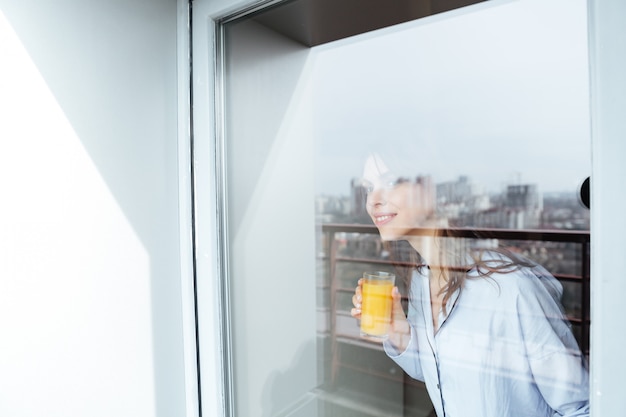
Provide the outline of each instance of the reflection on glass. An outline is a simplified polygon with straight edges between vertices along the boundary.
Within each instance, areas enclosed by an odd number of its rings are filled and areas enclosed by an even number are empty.
[[[461,416],[588,415],[586,356],[588,352],[589,209],[579,202],[580,185],[589,174],[585,3],[529,1],[422,25],[412,25],[360,41],[346,42],[320,50],[317,57],[316,126],[318,149],[316,216],[323,229],[318,245],[325,258],[326,284],[317,305],[329,313],[322,316],[328,331],[319,333],[328,348],[322,375],[324,390],[346,408],[327,408],[319,415],[331,415],[338,410],[351,415]],[[398,274],[398,301],[409,318],[409,334],[380,344],[359,337],[358,313],[359,276],[374,267]],[[395,244],[409,233],[424,234],[435,229],[458,237],[437,239],[436,249]],[[386,200],[398,188],[406,191],[392,210],[371,211],[372,200]],[[529,37],[523,17],[541,15],[545,27]],[[525,294],[538,305],[516,306],[505,299]],[[443,292],[429,290],[433,270],[442,276]],[[540,362],[538,351],[552,351],[552,361]],[[557,35],[549,26],[565,25],[567,34]],[[544,329],[533,336],[512,328]],[[457,287],[445,288],[456,276],[462,283]],[[372,151],[380,158],[365,162]],[[502,270],[487,272],[496,262]],[[557,49],[559,58],[547,57]],[[374,165],[379,175],[369,175]],[[410,210],[410,220],[400,218]]]
[[[414,263],[403,269],[409,303],[407,314],[402,307],[402,295],[396,287],[386,290],[393,301],[388,336],[383,343],[384,352],[411,377],[424,382],[437,415],[498,416],[516,416],[589,415],[588,372],[585,361],[560,303],[563,293],[562,284],[540,265],[504,247],[471,246],[472,241],[459,236],[436,211],[431,183],[419,177],[411,181],[395,172],[374,153],[365,162],[363,181],[367,188],[366,209],[396,262]],[[368,280],[360,279],[354,294],[352,316],[364,322],[368,319]],[[395,242],[407,242],[414,251],[409,251]]]
[[[486,1],[492,5],[413,22],[309,49],[252,19],[230,23],[225,33],[225,153],[228,206],[228,268],[232,310],[233,381],[236,415],[255,416],[490,416],[552,416],[552,412],[586,415],[585,357],[588,353],[589,210],[578,202],[579,185],[589,174],[586,27],[585,0]],[[358,282],[366,270],[396,274],[393,316],[394,330],[383,342],[360,337]],[[366,159],[374,151],[379,159]]]

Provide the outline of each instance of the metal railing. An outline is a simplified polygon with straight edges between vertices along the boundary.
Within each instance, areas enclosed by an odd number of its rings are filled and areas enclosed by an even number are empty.
[[[589,307],[590,235],[589,231],[551,230],[524,230],[473,228],[451,229],[438,230],[445,236],[460,238],[477,239],[497,239],[498,241],[533,242],[557,242],[574,244],[579,248],[581,256],[574,261],[579,264],[576,273],[561,273],[550,271],[559,281],[575,283],[580,286],[580,313],[575,315],[567,314],[572,325],[581,327],[577,337],[582,352],[587,355],[589,350]],[[376,227],[372,225],[346,224],[322,224],[321,229],[325,240],[324,245],[324,257],[327,261],[327,272],[329,279],[330,336],[333,343],[337,340],[337,294],[342,293],[352,293],[355,289],[341,287],[336,276],[337,265],[342,262],[365,263],[383,265],[394,265],[393,261],[374,257],[358,256],[343,256],[338,253],[337,234],[379,235]],[[414,235],[424,235],[433,233],[433,229],[417,228],[410,233]]]

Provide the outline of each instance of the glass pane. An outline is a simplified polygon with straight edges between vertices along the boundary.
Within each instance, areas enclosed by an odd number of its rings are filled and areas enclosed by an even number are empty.
[[[225,25],[225,111],[229,276],[232,300],[233,370],[236,416],[444,416],[553,415],[553,408],[562,415],[572,407],[585,409],[589,323],[589,212],[579,199],[581,185],[590,173],[586,9],[585,0],[527,0],[516,2],[501,1],[418,20],[308,49],[251,18]],[[373,316],[355,310],[355,287],[367,271],[395,275],[400,309],[387,336],[363,335],[366,330],[383,330],[383,324],[367,326]],[[547,362],[548,352],[560,361]]]

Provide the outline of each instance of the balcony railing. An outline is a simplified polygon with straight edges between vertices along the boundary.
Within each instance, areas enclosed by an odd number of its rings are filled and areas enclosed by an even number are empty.
[[[442,229],[444,236],[481,240],[495,240],[508,247],[516,247],[534,251],[532,248],[543,248],[547,245],[565,245],[570,250],[562,251],[542,252],[550,261],[550,254],[559,257],[559,262],[576,266],[564,271],[549,266],[536,259],[567,287],[569,301],[575,308],[565,308],[582,351],[588,356],[589,344],[589,255],[590,231],[548,230],[468,229]],[[332,379],[334,380],[339,368],[353,365],[341,363],[338,344],[345,343],[380,349],[375,342],[368,342],[359,337],[356,321],[349,316],[349,301],[357,281],[352,277],[338,277],[339,265],[358,264],[365,264],[391,268],[393,261],[377,256],[365,256],[359,253],[347,254],[341,250],[346,239],[367,236],[374,240],[379,233],[374,225],[323,224],[321,227],[324,249],[322,257],[325,262],[326,285],[324,289],[328,291],[327,306],[329,314],[328,334],[330,338],[332,359]],[[432,229],[418,228],[410,232],[415,235],[422,235],[433,233]],[[343,298],[343,304],[338,301]]]

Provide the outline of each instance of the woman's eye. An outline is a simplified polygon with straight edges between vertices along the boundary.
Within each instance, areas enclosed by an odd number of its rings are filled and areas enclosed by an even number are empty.
[[[401,177],[389,182],[388,186],[391,188],[395,187],[408,182],[408,179],[403,177]]]
[[[383,189],[388,189],[386,190],[392,189],[401,184],[407,183],[409,180],[403,176],[398,178],[390,179],[382,179],[377,181],[376,185],[369,182],[365,182],[361,183],[361,186],[367,194],[372,193],[376,187]]]

